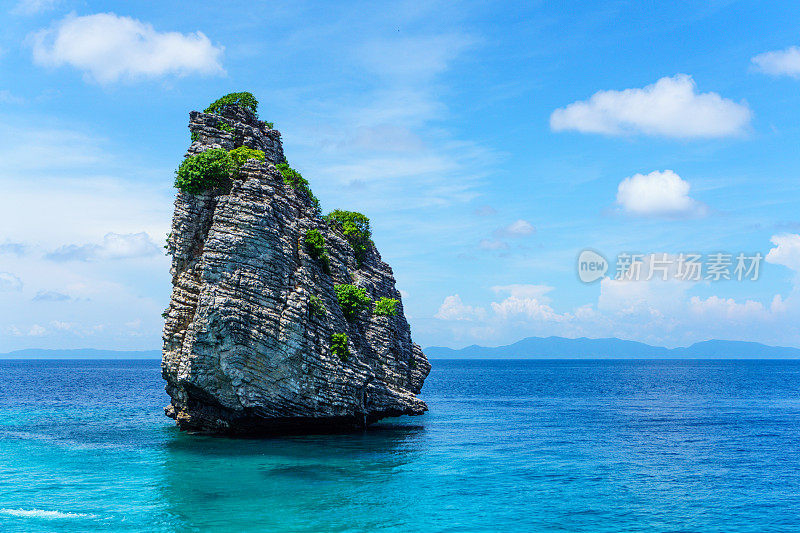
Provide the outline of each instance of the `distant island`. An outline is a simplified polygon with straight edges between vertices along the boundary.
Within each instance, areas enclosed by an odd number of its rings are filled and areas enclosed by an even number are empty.
[[[670,348],[654,346],[639,342],[612,338],[595,339],[551,337],[529,337],[509,345],[490,347],[474,345],[459,349],[440,347],[428,347],[423,351],[430,359],[800,359],[800,348],[770,346],[755,342],[716,340],[711,340],[695,343],[688,347]],[[161,359],[161,350],[125,351],[86,349],[56,350],[37,349],[25,349],[0,354],[1,359]]]
[[[124,351],[89,349],[23,349],[4,353],[0,353],[0,359],[62,359],[66,360],[75,359],[108,359],[123,360],[128,359],[132,360],[137,359],[161,359],[161,350]]]
[[[688,347],[670,348],[654,346],[639,342],[612,338],[592,339],[583,337],[574,339],[552,336],[550,337],[529,337],[509,345],[490,347],[474,345],[459,349],[454,349],[443,347],[429,347],[424,350],[428,358],[437,359],[791,359],[800,358],[800,348],[770,346],[754,342],[717,340],[711,340],[695,343]]]

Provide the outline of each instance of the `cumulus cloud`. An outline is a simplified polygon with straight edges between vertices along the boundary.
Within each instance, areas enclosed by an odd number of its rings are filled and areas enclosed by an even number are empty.
[[[105,235],[102,244],[65,245],[46,255],[46,258],[55,261],[87,261],[125,259],[152,256],[160,253],[159,247],[152,241],[146,232],[126,234],[109,233]]]
[[[500,294],[507,293],[508,297],[499,302],[492,302],[491,307],[496,316],[502,319],[507,319],[520,316],[534,320],[560,320],[566,317],[555,312],[549,304],[550,299],[546,295],[554,288],[544,285],[532,285],[517,284],[504,286],[496,286],[492,288],[494,292]]]
[[[800,48],[796,46],[792,46],[783,50],[771,51],[760,54],[750,59],[756,68],[764,73],[776,76],[788,76],[796,78],[800,78]]]
[[[596,133],[608,135],[641,134],[681,138],[709,138],[739,135],[745,132],[751,120],[751,112],[746,103],[737,103],[712,92],[698,94],[696,84],[690,75],[679,74],[672,77],[665,77],[646,87],[621,90],[598,91],[589,100],[575,102],[553,112],[550,118],[551,129],[555,131],[573,130],[585,133]]]
[[[69,15],[49,28],[41,30],[31,35],[34,62],[39,65],[54,67],[69,65],[84,72],[88,78],[104,84],[124,79],[155,78],[171,74],[181,76],[192,74],[210,75],[224,73],[221,63],[223,48],[212,44],[208,37],[201,32],[187,34],[156,31],[152,25],[129,17],[119,16],[112,12],[83,16]]]
[[[0,272],[0,291],[17,291],[22,290],[23,284],[20,278],[13,274],[8,272]]]
[[[445,298],[438,311],[434,316],[438,319],[447,320],[470,321],[485,318],[486,314],[485,309],[478,307],[474,307],[466,305],[462,302],[461,297],[457,294]]]
[[[715,295],[704,299],[694,296],[690,298],[688,306],[690,312],[697,317],[708,317],[718,320],[724,320],[734,323],[747,324],[757,320],[763,320],[769,317],[769,313],[780,312],[784,310],[783,301],[779,294],[775,296],[770,307],[766,307],[760,302],[749,300],[738,302],[732,298],[723,298]]]
[[[797,272],[800,272],[800,235],[796,234],[784,234],[772,236],[770,240],[776,247],[770,249],[765,258],[766,262],[785,266]]]
[[[628,213],[641,216],[683,216],[702,213],[704,207],[689,196],[690,184],[670,169],[662,172],[654,171],[646,175],[639,174],[626,178],[619,184],[616,199],[617,203]]]

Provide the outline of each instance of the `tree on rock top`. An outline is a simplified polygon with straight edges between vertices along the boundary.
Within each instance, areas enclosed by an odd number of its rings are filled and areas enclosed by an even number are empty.
[[[248,109],[257,115],[258,100],[249,92],[236,92],[234,93],[230,93],[220,98],[211,104],[205,109],[204,113],[220,113],[226,107],[230,105],[238,105],[243,108]]]

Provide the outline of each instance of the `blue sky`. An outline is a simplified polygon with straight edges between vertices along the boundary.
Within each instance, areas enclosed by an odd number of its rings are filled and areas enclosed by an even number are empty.
[[[161,249],[171,216],[173,172],[188,144],[187,115],[229,91],[250,90],[260,99],[260,115],[282,131],[287,158],[308,178],[325,209],[358,209],[372,218],[376,245],[395,272],[416,342],[426,345],[504,344],[529,335],[614,336],[674,347],[716,337],[800,346],[800,205],[797,148],[800,137],[800,5],[788,2],[549,2],[501,3],[477,2],[252,3],[170,2],[74,2],[66,0],[0,2],[0,188],[0,351],[31,347],[64,348],[154,349],[160,347],[161,313],[170,296],[168,261]],[[765,258],[757,281],[614,280],[614,261],[618,253],[761,253]],[[575,259],[584,248],[597,250],[612,262],[606,277],[590,285],[579,282]]]

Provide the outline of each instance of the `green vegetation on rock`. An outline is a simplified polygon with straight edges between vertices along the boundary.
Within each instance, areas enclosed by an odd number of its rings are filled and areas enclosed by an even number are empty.
[[[194,142],[198,141],[200,139],[200,135],[198,132],[192,131],[190,134],[191,141]]]
[[[323,235],[317,229],[310,229],[306,231],[304,238],[304,244],[307,251],[312,258],[321,262],[323,269],[326,273],[330,273],[330,259],[325,249],[325,243]]]
[[[351,320],[355,318],[361,310],[368,309],[371,303],[371,299],[367,296],[366,289],[348,284],[335,284],[334,288],[338,301],[347,320]]]
[[[186,158],[176,172],[175,187],[184,192],[198,194],[214,188],[222,187],[228,184],[230,180],[230,173],[233,168],[233,162],[228,152],[222,149],[209,149],[199,154]]]
[[[230,93],[220,98],[211,104],[205,109],[204,113],[220,113],[226,106],[233,105],[238,105],[251,111],[255,114],[257,113],[258,102],[254,96],[248,92],[237,92],[233,93]]]
[[[341,210],[337,209],[328,214],[325,219],[340,226],[344,234],[354,251],[359,266],[362,265],[367,251],[372,244],[370,224],[369,218],[362,214],[357,212]]]
[[[339,357],[343,361],[347,361],[350,354],[348,346],[348,336],[344,333],[333,333],[331,336],[331,352]]]
[[[255,159],[264,163],[266,154],[262,151],[249,148],[245,146],[241,146],[230,151],[229,153],[234,165],[238,170],[248,159]]]
[[[277,170],[279,170],[283,177],[283,181],[297,190],[301,191],[311,200],[314,205],[314,209],[317,215],[321,212],[320,203],[311,190],[309,183],[299,172],[292,168],[286,163],[280,163],[276,165]]]
[[[234,127],[227,123],[223,121],[219,121],[217,128],[221,130],[232,134],[236,131],[235,130]]]
[[[396,299],[385,297],[380,297],[375,303],[373,311],[375,315],[386,316],[394,316],[397,314],[396,305],[398,304],[398,300]]]
[[[311,294],[309,301],[309,309],[312,314],[319,317],[324,317],[326,314],[326,310],[323,302],[318,296]]]

